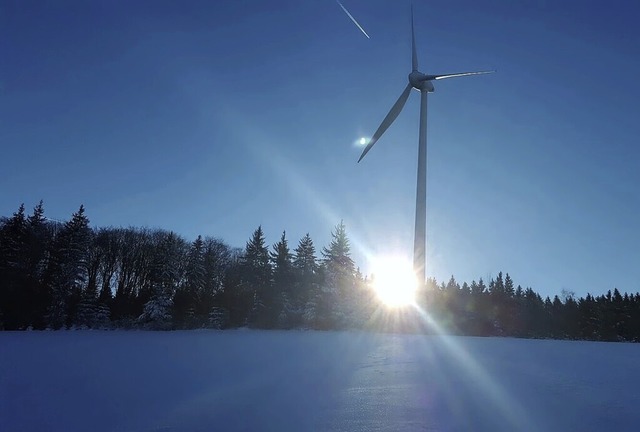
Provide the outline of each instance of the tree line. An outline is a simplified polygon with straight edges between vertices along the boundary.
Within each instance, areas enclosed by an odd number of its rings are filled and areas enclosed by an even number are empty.
[[[83,205],[65,222],[47,219],[41,201],[28,215],[23,204],[12,216],[0,219],[0,328],[6,330],[79,328],[111,329],[116,328],[139,328],[159,330],[206,328],[224,329],[246,326],[265,329],[356,329],[386,331],[428,332],[443,331],[465,335],[581,339],[615,341],[640,341],[640,294],[621,294],[616,288],[605,295],[576,298],[571,293],[544,299],[531,288],[515,287],[510,275],[501,273],[486,284],[482,279],[459,285],[453,275],[447,284],[430,279],[418,292],[416,303],[420,307],[390,310],[380,303],[371,288],[374,279],[362,275],[352,259],[345,225],[341,221],[332,232],[330,244],[318,251],[308,233],[292,249],[284,231],[276,244],[268,246],[261,226],[256,229],[243,248],[233,248],[219,238],[199,236],[190,242],[176,233],[160,229],[134,228],[91,228]],[[424,320],[423,310],[433,320]]]

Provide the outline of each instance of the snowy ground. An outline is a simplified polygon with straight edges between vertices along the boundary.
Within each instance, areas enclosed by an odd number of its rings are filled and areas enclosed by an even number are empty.
[[[207,331],[175,332],[0,332],[0,431],[229,431],[301,431],[305,430],[388,431],[528,431],[637,431],[640,425],[640,344],[545,341],[509,339],[319,332],[266,332],[241,330],[221,332]]]

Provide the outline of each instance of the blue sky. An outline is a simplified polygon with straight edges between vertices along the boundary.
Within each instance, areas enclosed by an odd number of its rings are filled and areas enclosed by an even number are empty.
[[[43,198],[48,216],[65,219],[83,203],[94,226],[161,226],[193,239],[199,234],[219,237],[241,247],[260,223],[272,244],[286,228],[292,247],[308,231],[319,248],[329,242],[331,228],[344,219],[353,244],[354,259],[366,271],[371,271],[368,257],[378,254],[412,254],[419,97],[413,93],[402,114],[359,165],[357,139],[372,134],[405,86],[410,67],[409,2],[349,0],[343,2],[372,38],[364,37],[334,1],[128,1],[4,2],[0,7],[0,215],[11,215],[23,201],[30,208]],[[628,1],[529,1],[466,0],[441,2],[415,0],[416,38],[421,70],[430,74],[497,68],[498,74],[440,81],[429,98],[428,131],[428,275],[447,280],[453,273],[458,280],[487,279],[501,270],[509,272],[517,283],[551,296],[563,289],[600,294],[614,287],[633,292],[640,290],[639,169],[640,31],[636,24],[640,6]]]

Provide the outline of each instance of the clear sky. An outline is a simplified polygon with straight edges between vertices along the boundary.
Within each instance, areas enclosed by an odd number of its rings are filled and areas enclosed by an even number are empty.
[[[331,229],[343,218],[351,238],[355,261],[368,273],[370,256],[383,253],[412,254],[419,97],[413,94],[399,118],[359,165],[358,139],[373,133],[406,84],[410,66],[410,24],[409,1],[351,0],[342,1],[371,37],[367,39],[333,0],[169,1],[80,1],[46,2],[5,0],[0,5],[0,215],[11,215],[23,201],[30,208],[43,198],[48,217],[67,218],[83,203],[94,226],[149,226],[173,230],[192,240],[199,234],[220,237],[234,246],[242,246],[260,223],[272,244],[286,228],[292,247],[308,231],[319,248],[329,242]],[[428,74],[497,68],[497,74],[439,81],[429,99],[428,132],[428,275],[446,281],[453,273],[459,281],[493,277],[501,270],[509,272],[517,283],[551,296],[564,289],[599,294],[616,287],[624,291],[640,291],[640,151],[639,147],[640,53],[640,5],[632,1],[518,1],[464,0],[440,2],[414,0],[420,69]]]

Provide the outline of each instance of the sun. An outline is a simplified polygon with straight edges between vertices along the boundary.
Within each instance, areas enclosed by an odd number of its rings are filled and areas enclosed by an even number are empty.
[[[405,259],[398,257],[385,257],[376,259],[373,267],[372,286],[378,297],[386,306],[393,307],[399,307],[408,306],[414,304],[417,290],[417,280],[411,264]]]
[[[367,144],[368,140],[364,137],[360,138],[358,142],[361,145],[363,145]]]

